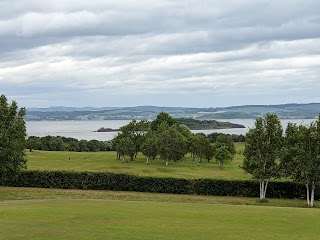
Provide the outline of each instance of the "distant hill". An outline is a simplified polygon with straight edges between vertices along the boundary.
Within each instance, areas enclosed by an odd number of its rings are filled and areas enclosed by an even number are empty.
[[[160,112],[166,112],[175,118],[191,118],[200,120],[221,119],[253,119],[258,116],[262,116],[269,112],[276,114],[282,119],[299,118],[297,119],[316,118],[320,111],[320,103],[310,103],[308,104],[293,104],[271,105],[256,105],[234,106],[222,108],[195,108],[173,107],[146,106],[128,107],[104,107],[100,108],[88,107],[81,108],[69,107],[64,107],[34,108],[27,109],[26,120],[110,120],[117,120],[146,119],[150,120],[155,118]]]
[[[178,123],[185,125],[191,130],[200,130],[219,129],[239,128],[245,128],[245,126],[244,125],[227,122],[222,122],[214,120],[198,120],[190,118],[179,118],[177,119],[176,119]]]

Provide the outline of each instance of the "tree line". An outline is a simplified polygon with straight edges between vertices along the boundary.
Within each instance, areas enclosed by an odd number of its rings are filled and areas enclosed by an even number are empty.
[[[26,147],[30,152],[33,150],[56,151],[62,151],[85,152],[89,152],[108,151],[112,151],[114,150],[112,146],[112,141],[84,140],[78,140],[74,138],[63,137],[59,136],[48,136],[42,137],[30,136],[26,141]]]

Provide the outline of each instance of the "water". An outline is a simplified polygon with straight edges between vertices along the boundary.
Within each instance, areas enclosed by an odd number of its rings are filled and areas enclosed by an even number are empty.
[[[27,121],[27,132],[28,136],[36,136],[43,137],[48,135],[55,136],[59,136],[70,137],[78,139],[92,140],[94,139],[102,141],[110,140],[114,138],[117,134],[117,132],[93,132],[102,127],[117,129],[129,123],[129,120],[102,120],[100,121]],[[233,134],[246,134],[250,128],[254,126],[255,119],[222,119],[221,121],[227,121],[244,125],[247,128],[223,129],[201,130],[193,130],[192,132],[196,133],[201,132],[208,134],[215,132]],[[288,120],[286,119],[281,121],[284,129],[289,121],[298,124],[308,124],[316,119],[292,119]]]

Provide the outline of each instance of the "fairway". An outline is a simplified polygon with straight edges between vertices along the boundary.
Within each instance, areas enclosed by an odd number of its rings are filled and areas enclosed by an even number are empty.
[[[164,163],[160,159],[151,160],[146,165],[144,156],[141,154],[133,161],[123,163],[119,160],[116,160],[116,152],[96,152],[92,153],[88,152],[53,152],[39,151],[27,152],[27,157],[28,161],[27,166],[27,170],[63,170],[86,171],[101,171],[117,173],[128,173],[141,176],[172,177],[181,178],[205,178],[228,179],[251,179],[250,175],[245,175],[243,170],[239,167],[243,161],[243,155],[238,153],[242,153],[244,149],[244,143],[235,143],[237,153],[231,163],[226,164],[223,169],[220,169],[214,159],[208,163],[205,159],[198,167],[198,160],[193,161],[189,154],[186,159],[178,162],[170,162],[168,166],[164,166]]]
[[[320,218],[320,210],[303,208],[266,206],[214,204],[215,199],[219,199],[227,203],[238,198],[204,197],[174,195],[129,193],[120,192],[57,190],[51,189],[28,189],[0,188],[1,193],[14,199],[20,194],[25,194],[24,198],[35,197],[40,199],[18,200],[0,200],[0,225],[1,239],[263,239],[300,239],[317,239],[320,234],[319,222]],[[91,194],[98,199],[75,199],[80,196],[89,198]],[[255,200],[242,198],[243,204]],[[282,200],[292,204],[296,200]],[[189,202],[193,197],[195,202]],[[281,201],[276,199],[276,204]],[[55,199],[43,199],[47,197]]]

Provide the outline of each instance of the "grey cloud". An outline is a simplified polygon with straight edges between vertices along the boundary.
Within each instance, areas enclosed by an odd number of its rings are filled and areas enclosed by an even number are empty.
[[[296,97],[302,101],[316,100],[320,74],[320,18],[318,12],[320,2],[310,0],[278,1],[256,0],[228,1],[131,1],[80,1],[2,0],[0,4],[0,79],[1,91],[31,104],[40,104],[44,98],[43,105],[62,105],[64,99],[67,106],[86,103],[80,96],[86,96],[93,106],[105,99],[112,103],[127,103],[140,105],[149,104],[191,105],[196,106],[209,106],[203,102],[221,101],[220,105],[249,104],[253,100],[262,103],[288,102]]]

